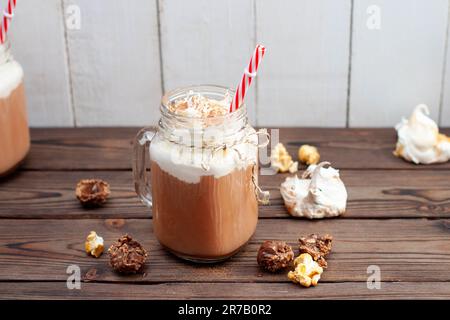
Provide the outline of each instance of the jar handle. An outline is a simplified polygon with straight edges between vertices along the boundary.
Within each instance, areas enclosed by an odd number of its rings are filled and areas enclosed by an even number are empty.
[[[252,180],[255,190],[255,194],[257,199],[259,203],[265,205],[269,204],[270,198],[270,192],[261,189],[258,182],[258,166],[255,164],[252,169]],[[255,132],[255,133],[258,138],[258,141],[256,147],[259,148],[257,149],[266,147],[269,144],[270,140],[270,136],[267,131],[267,129],[261,129]],[[265,141],[261,143],[259,141],[259,136],[261,135],[266,137],[266,141]]]
[[[252,168],[252,181],[254,188],[255,195],[258,202],[259,203],[263,205],[268,205],[270,202],[270,192],[265,190],[261,189],[258,183],[258,167],[255,163]]]
[[[150,128],[144,128],[137,134],[134,140],[134,156],[132,165],[135,188],[137,194],[143,203],[149,207],[152,207],[152,195],[151,193],[152,189],[151,184],[148,178],[146,164],[146,155],[149,155],[149,147],[156,133],[155,131]]]

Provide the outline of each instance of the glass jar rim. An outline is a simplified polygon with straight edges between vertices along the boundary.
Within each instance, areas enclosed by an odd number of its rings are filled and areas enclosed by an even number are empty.
[[[183,87],[170,91],[162,97],[160,110],[161,112],[161,117],[158,123],[160,133],[168,140],[173,142],[179,140],[181,131],[189,136],[200,137],[208,136],[217,132],[222,132],[222,138],[218,140],[217,145],[211,141],[207,143],[214,148],[226,142],[240,140],[244,138],[246,134],[245,132],[248,122],[246,109],[244,104],[236,110],[222,115],[217,115],[209,117],[193,117],[177,114],[169,110],[169,103],[173,101],[187,97],[190,91],[201,94],[209,98],[223,98],[227,92],[235,93],[234,91],[224,86],[212,85],[192,85],[194,86]],[[192,141],[186,144],[186,145],[191,146],[195,145]]]
[[[198,93],[207,92],[209,88],[213,93],[213,90],[219,91],[223,91],[223,97],[227,92],[233,97],[235,93],[235,90],[225,86],[220,85],[208,84],[201,84],[197,85],[193,85],[182,87],[177,88],[169,91],[164,94],[161,99],[161,105],[160,109],[162,114],[169,114],[174,117],[185,120],[190,119],[196,119],[186,115],[176,114],[170,111],[169,106],[168,108],[169,103],[179,98],[186,96],[188,92],[193,91]],[[231,117],[238,117],[242,115],[246,115],[246,107],[245,103],[243,103],[238,109],[223,115],[217,115],[211,118],[219,120],[223,119],[224,120]],[[220,92],[215,92],[218,94]]]

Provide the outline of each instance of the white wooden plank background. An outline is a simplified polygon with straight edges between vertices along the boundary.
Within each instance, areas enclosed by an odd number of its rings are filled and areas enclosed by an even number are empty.
[[[161,37],[163,63],[164,85],[165,89],[169,90],[194,84],[220,84],[234,89],[239,81],[255,46],[253,1],[231,0],[216,1],[204,0],[172,0],[168,1],[160,1]],[[255,121],[255,92],[254,88],[248,94],[246,101],[250,118]]]
[[[257,39],[269,48],[258,81],[258,110],[258,125],[285,126],[332,126],[343,127],[346,123],[347,83],[348,77],[351,1],[320,0],[291,0],[282,2],[275,0],[256,1],[257,25]]]
[[[70,98],[67,59],[64,36],[64,27],[62,17],[62,6],[60,0],[48,0],[39,2],[40,10],[36,11],[36,0],[20,0],[18,4],[17,14],[11,25],[10,41],[15,58],[22,64],[25,74],[25,83],[27,95],[30,124],[34,126],[74,126],[74,120]],[[7,0],[0,0],[0,7],[4,10]],[[42,18],[45,13],[45,19]]]
[[[353,50],[350,98],[350,117],[349,122],[351,126],[393,126],[404,116],[408,116],[416,104],[424,103],[429,106],[432,116],[436,121],[439,117],[439,109],[446,36],[448,11],[448,1],[444,0],[357,0],[354,5],[353,38],[352,46]],[[372,5],[377,5],[381,10],[381,20],[380,29],[369,29],[366,24],[369,16],[366,12],[367,8]]]
[[[143,125],[156,124],[161,94],[161,84],[157,13],[156,1],[140,0],[134,0],[131,6],[129,1],[94,0],[64,0],[65,6],[72,4],[79,5],[81,13],[81,30],[67,30],[70,67],[73,89],[73,97],[77,125],[84,126],[104,125],[109,126]]]
[[[450,127],[450,51],[448,47],[450,43],[450,31],[448,27],[446,37],[447,43],[445,63],[444,81],[442,91],[442,97],[440,119],[440,125]]]
[[[188,0],[48,0],[42,1],[20,0],[11,29],[11,40],[15,57],[24,65],[30,124],[35,126],[118,126],[154,124],[158,118],[158,107],[162,91],[185,85],[200,83],[214,83],[234,87],[257,41],[269,47],[258,77],[254,83],[247,101],[252,123],[262,126],[392,126],[409,113],[416,104],[423,102],[429,105],[434,119],[440,119],[442,125],[450,126],[450,58],[448,26],[449,0],[287,0],[282,2],[274,0]],[[81,30],[73,30],[65,26],[67,15],[63,10],[72,4],[78,5],[81,11]],[[368,8],[373,4],[381,9],[381,30],[367,29]],[[4,7],[6,0],[0,0],[0,6]]]

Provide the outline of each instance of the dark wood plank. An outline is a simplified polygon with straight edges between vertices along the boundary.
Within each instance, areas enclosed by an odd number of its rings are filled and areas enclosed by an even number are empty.
[[[199,283],[169,283],[136,285],[130,284],[100,283],[83,283],[80,290],[67,290],[65,282],[10,282],[0,283],[0,299],[31,299],[35,300],[42,299],[157,299],[161,300],[178,299],[186,300],[193,299],[299,299],[450,299],[450,284],[445,282],[437,283],[416,282],[412,283],[395,283],[385,282],[381,284],[380,290],[371,290],[367,289],[366,283],[320,283],[317,287],[305,289],[290,283],[211,283],[207,285]]]
[[[334,167],[342,169],[397,169],[414,170],[427,168],[430,169],[450,169],[450,163],[422,166],[418,166],[404,161],[392,155],[398,137],[394,128],[350,128],[342,129],[310,128],[282,128],[280,131],[280,141],[286,144],[287,148],[291,155],[296,155],[299,147],[304,144],[309,144],[317,146],[321,155],[321,160],[331,162]],[[450,128],[442,128],[441,133],[450,134]]]
[[[131,159],[132,141],[140,128],[45,128],[43,129],[31,129],[31,137],[32,143],[30,152],[25,162],[22,167],[23,169],[46,170],[71,170],[80,169],[84,170],[101,169],[131,169]]]
[[[348,194],[347,211],[341,218],[401,218],[422,217],[437,218],[450,216],[450,170],[419,170],[415,171],[405,170],[353,170],[345,169],[340,171],[340,175],[346,186]],[[261,177],[262,185],[271,191],[271,205],[266,207],[260,207],[266,217],[279,217],[288,216],[284,207],[284,203],[279,190],[279,186],[289,174],[280,174],[275,176]]]
[[[73,263],[79,265],[85,281],[100,281],[150,283],[173,282],[288,282],[285,273],[269,274],[261,271],[256,264],[256,253],[262,241],[268,239],[283,239],[295,246],[298,236],[311,233],[330,233],[335,238],[333,251],[329,258],[329,267],[323,276],[322,282],[366,282],[368,265],[378,265],[381,269],[381,280],[386,281],[424,282],[431,281],[450,281],[450,220],[402,219],[382,220],[338,219],[323,221],[312,221],[277,219],[260,220],[256,234],[242,252],[224,263],[215,265],[200,265],[183,262],[163,250],[154,237],[151,219],[129,220],[18,220],[0,221],[0,281],[14,280],[41,281],[63,281],[67,279],[66,268]],[[149,262],[144,274],[129,276],[121,276],[112,272],[105,254],[98,259],[87,256],[84,251],[84,238],[90,230],[95,230],[104,237],[107,246],[122,234],[128,233],[143,243],[150,253]]]
[[[22,169],[45,170],[91,170],[130,169],[132,141],[139,128],[73,128],[71,129],[32,129],[32,146],[30,154]],[[316,128],[281,128],[280,133],[280,141],[286,145],[290,153],[295,156],[300,145],[307,143],[318,147],[322,156],[322,160],[330,161],[336,168],[345,169],[423,169],[425,166],[417,166],[403,161],[393,156],[392,152],[395,147],[396,133],[393,128],[385,129],[338,129]],[[426,166],[426,168],[441,169],[450,169],[450,163]],[[442,132],[449,134],[450,128],[442,129]]]
[[[396,139],[395,129],[350,129],[288,128],[280,130],[280,139],[294,156],[300,144],[309,143],[318,146],[323,159],[339,169],[349,191],[348,211],[343,218],[317,221],[293,219],[286,214],[278,188],[286,175],[262,176],[260,181],[263,188],[271,190],[271,206],[260,207],[260,220],[256,234],[243,251],[225,263],[214,265],[196,265],[179,260],[162,249],[153,235],[151,212],[140,203],[134,192],[130,169],[132,140],[139,128],[86,128],[82,129],[32,129],[32,149],[20,172],[0,181],[0,294],[0,298],[137,298],[144,299],[235,298],[288,299],[317,298],[346,299],[450,298],[450,220],[404,219],[387,219],[392,218],[448,218],[450,214],[450,163],[428,166],[416,166],[396,158],[392,154]],[[261,271],[256,264],[256,250],[264,239],[283,239],[295,246],[297,236],[311,232],[330,233],[335,237],[335,245],[319,287],[305,290],[288,282],[285,273],[269,274]],[[107,255],[97,259],[86,256],[83,249],[84,238],[90,230],[96,230],[105,238],[107,246],[125,231],[132,234],[150,250],[150,260],[144,274],[122,277],[109,269]],[[111,183],[113,196],[105,207],[95,210],[82,209],[74,196],[74,186],[80,178],[100,177]],[[82,290],[67,290],[65,281],[67,265],[76,264],[81,267],[83,279]],[[366,286],[368,265],[379,265],[383,282],[381,290],[368,290]]]
[[[53,171],[19,171],[0,184],[0,218],[32,218],[36,219],[51,218],[121,218],[129,217],[138,218],[151,218],[151,210],[142,204],[135,193],[132,181],[132,175],[130,171],[104,171],[100,172],[72,171],[65,172]],[[75,195],[75,189],[78,181],[87,178],[99,178],[109,182],[111,186],[111,196],[107,203],[101,208],[87,209],[81,206]]]
[[[41,171],[21,171],[0,183],[0,218],[145,218],[151,217],[151,210],[142,205],[135,194],[130,171],[77,171],[63,172]],[[450,217],[450,170],[420,170],[412,172],[405,170],[345,170],[341,170],[342,178],[348,189],[349,196],[347,213],[341,218],[366,218],[429,217],[433,218]],[[86,210],[81,207],[75,197],[74,190],[76,184],[80,179],[93,177],[102,178],[109,182],[112,188],[112,197],[105,207],[93,210]],[[270,176],[260,176],[260,182],[263,188],[271,191],[271,205],[260,207],[260,217],[265,218],[273,217],[284,218],[290,218],[285,209],[278,187],[287,175],[280,175]]]

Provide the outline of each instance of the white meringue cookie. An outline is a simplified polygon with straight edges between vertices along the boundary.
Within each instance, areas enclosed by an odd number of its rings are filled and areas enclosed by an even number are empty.
[[[408,120],[404,119],[395,127],[398,134],[398,140],[394,154],[416,164],[427,164],[445,162],[450,159],[450,138],[440,133],[437,125],[432,119],[428,117],[429,113],[428,107],[422,103],[416,107]]]
[[[347,199],[347,192],[344,184],[339,177],[339,171],[331,167],[328,162],[323,162],[317,165],[310,165],[300,180],[296,175],[293,177],[287,177],[285,181],[281,184],[280,191],[285,203],[286,208],[291,215],[297,217],[304,217],[312,219],[337,216],[345,212]],[[325,168],[326,164],[330,167]]]

